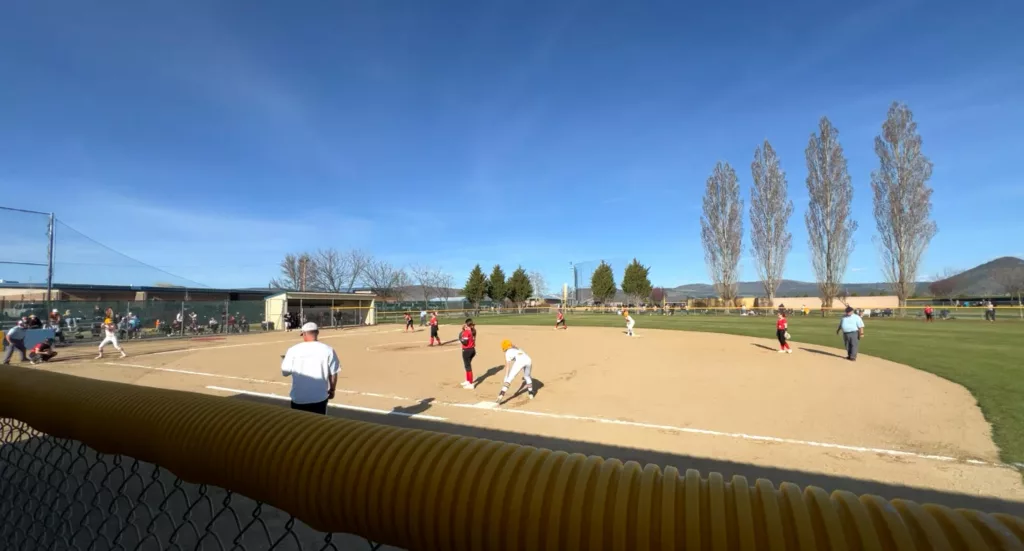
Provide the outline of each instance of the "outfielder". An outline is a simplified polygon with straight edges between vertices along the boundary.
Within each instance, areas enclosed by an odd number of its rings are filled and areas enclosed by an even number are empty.
[[[633,328],[635,324],[634,320],[629,314],[628,310],[623,310],[623,315],[625,319],[626,323],[626,331],[627,335],[631,337],[634,336],[633,332]]]
[[[531,377],[532,367],[532,359],[524,351],[513,345],[511,341],[506,339],[502,341],[501,346],[506,358],[505,375],[502,388],[497,398],[496,403],[501,404],[512,380],[522,371],[523,377],[523,382],[517,393],[525,386],[531,401],[534,397],[533,381]]]
[[[99,353],[96,359],[102,359],[104,347],[108,344],[112,344],[113,347],[120,352],[122,358],[126,358],[126,353],[119,344],[117,336],[117,326],[113,323],[111,318],[107,317],[104,321],[102,328],[105,333],[105,337],[101,342],[98,348]]]

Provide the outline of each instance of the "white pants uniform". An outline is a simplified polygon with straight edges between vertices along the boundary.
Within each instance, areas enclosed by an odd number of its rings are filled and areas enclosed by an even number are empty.
[[[532,362],[522,363],[517,361],[513,363],[507,376],[504,381],[504,386],[508,387],[517,375],[522,372],[524,381],[526,385],[532,385],[532,377],[531,379],[532,366]]]
[[[116,334],[110,334],[108,333],[100,344],[98,348],[101,353],[107,344],[111,344],[115,349],[119,351],[123,351],[119,344],[118,339]]]
[[[633,334],[633,328],[635,324],[635,321],[630,317],[628,317],[626,322],[627,334],[630,336],[634,335]]]

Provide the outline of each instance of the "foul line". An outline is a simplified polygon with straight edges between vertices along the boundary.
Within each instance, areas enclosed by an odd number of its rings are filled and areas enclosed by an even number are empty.
[[[339,404],[329,402],[327,407],[363,412],[387,415],[393,415],[417,419],[422,419],[440,421],[447,421],[446,418],[416,413],[410,413],[391,410],[384,410]],[[231,392],[240,394],[267,398],[286,401],[290,401],[290,397],[267,393],[262,393],[222,387],[214,386],[206,386],[207,389],[225,392]]]
[[[297,339],[255,342],[210,346],[193,347],[166,351],[150,352],[143,352],[138,355],[144,356],[153,356],[194,352],[210,350],[214,350],[265,345],[294,343],[301,342]],[[376,331],[351,331],[340,334],[320,335],[320,340],[343,338],[350,338],[358,335],[377,334],[383,334],[397,332],[393,330],[380,330]]]
[[[849,445],[731,432],[604,418],[495,407],[487,410],[503,413],[573,421],[582,421],[613,425],[668,431],[680,433],[729,438],[749,441],[786,444],[861,453],[870,453],[890,456],[922,459],[951,463],[963,463],[979,466],[1024,469],[1024,464],[1008,464],[970,459],[961,459],[956,457],[870,447]],[[150,370],[243,381],[255,383],[288,386],[286,382],[276,381],[166,368],[152,367],[126,363],[106,362],[107,365],[138,368]],[[400,396],[338,389],[336,393],[389,399],[408,402],[418,400]],[[433,401],[433,405],[470,409],[481,409],[480,405],[453,402]],[[206,386],[210,389],[269,397],[287,399],[273,394],[264,394],[236,389]],[[411,415],[395,412],[393,414],[426,419],[442,419],[416,414]],[[352,409],[357,407],[331,404],[331,406]],[[379,412],[384,410],[369,410]]]

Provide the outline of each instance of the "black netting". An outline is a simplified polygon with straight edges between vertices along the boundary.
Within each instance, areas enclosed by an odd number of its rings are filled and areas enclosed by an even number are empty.
[[[222,488],[185,482],[161,467],[123,456],[100,454],[81,443],[45,435],[16,420],[0,419],[0,549],[25,551],[38,550],[320,550],[379,549],[381,545],[346,534],[327,534],[316,531],[282,511]]]

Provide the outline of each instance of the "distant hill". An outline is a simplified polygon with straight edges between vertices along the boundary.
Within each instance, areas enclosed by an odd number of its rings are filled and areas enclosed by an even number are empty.
[[[1002,270],[1024,268],[1024,260],[1014,257],[1001,257],[968,270],[949,278],[936,282],[941,286],[945,286],[950,289],[952,296],[989,296],[1006,294],[1006,290],[998,280],[998,275]]]

